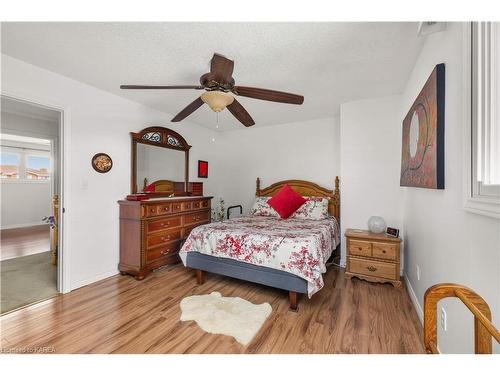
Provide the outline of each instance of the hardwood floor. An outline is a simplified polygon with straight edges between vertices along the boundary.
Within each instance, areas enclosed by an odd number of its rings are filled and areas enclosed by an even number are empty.
[[[6,229],[0,231],[0,239],[1,245],[0,256],[0,260],[4,260],[19,257],[50,251],[50,230],[48,225],[38,225],[36,226],[22,228]]]
[[[300,297],[298,313],[288,311],[288,292],[210,274],[203,285],[197,285],[194,271],[188,271],[181,265],[174,265],[153,273],[142,282],[128,276],[115,276],[41,303],[1,317],[2,351],[22,347],[50,347],[57,353],[424,353],[422,341],[422,328],[404,287],[396,290],[392,285],[373,284],[357,279],[347,280],[343,270],[331,267],[325,276],[325,287],[310,300],[305,296]],[[218,290],[225,296],[238,296],[254,303],[270,302],[273,312],[257,335],[247,347],[243,347],[231,337],[206,333],[199,328],[195,322],[180,322],[180,302],[183,297],[195,294],[205,294]]]

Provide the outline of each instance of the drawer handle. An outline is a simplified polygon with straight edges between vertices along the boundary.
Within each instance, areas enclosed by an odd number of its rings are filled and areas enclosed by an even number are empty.
[[[362,249],[362,247],[357,247],[359,248],[357,249],[361,251]]]
[[[170,239],[170,235],[165,236],[161,237],[161,240],[165,241],[169,239]]]
[[[166,225],[168,225],[166,226],[170,225],[170,222],[169,221],[165,222],[167,223],[163,222],[159,225],[163,227]]]
[[[386,250],[381,250],[383,251],[381,252],[385,254],[386,252]]]
[[[377,268],[372,266],[369,266],[367,267],[368,271],[373,272],[374,272],[378,269]]]
[[[166,250],[161,250],[160,253],[162,255],[164,255],[168,253],[168,251]]]

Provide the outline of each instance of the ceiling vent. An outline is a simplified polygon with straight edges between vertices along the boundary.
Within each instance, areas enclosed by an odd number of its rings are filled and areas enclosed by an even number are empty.
[[[446,28],[446,23],[444,22],[426,21],[424,22],[420,22],[418,27],[417,34],[419,36],[423,36],[438,32],[444,31]]]

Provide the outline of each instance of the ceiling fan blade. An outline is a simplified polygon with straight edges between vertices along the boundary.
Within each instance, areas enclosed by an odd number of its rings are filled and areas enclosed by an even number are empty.
[[[186,118],[187,117],[204,104],[204,103],[200,97],[199,97],[187,106],[172,119],[171,122],[178,122]]]
[[[174,85],[170,86],[160,85],[122,85],[121,84],[120,89],[203,89],[203,86],[197,85]]]
[[[251,126],[255,124],[254,120],[252,118],[242,105],[235,99],[234,100],[231,104],[226,107],[241,123],[247,127]]]
[[[229,83],[232,79],[232,75],[234,67],[234,61],[231,60],[219,54],[215,53],[212,58],[211,63],[211,68],[210,70],[215,80],[220,83]]]
[[[300,105],[304,102],[304,97],[300,95],[272,90],[250,87],[238,86],[234,86],[233,93],[237,95],[257,99],[269,101]]]

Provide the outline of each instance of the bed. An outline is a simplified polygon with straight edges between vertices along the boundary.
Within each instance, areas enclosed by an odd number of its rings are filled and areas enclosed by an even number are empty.
[[[290,309],[297,311],[299,295],[306,294],[310,297],[323,287],[322,275],[326,270],[327,260],[338,256],[340,241],[340,201],[339,180],[337,176],[334,190],[325,189],[314,183],[301,180],[288,180],[275,183],[265,188],[260,189],[260,179],[257,179],[256,197],[271,197],[286,184],[304,197],[319,197],[327,199],[329,217],[320,220],[288,219],[258,216],[246,216],[221,222],[215,222],[194,228],[185,242],[179,254],[185,266],[196,270],[198,283],[203,283],[205,271],[282,289],[289,292]]]

